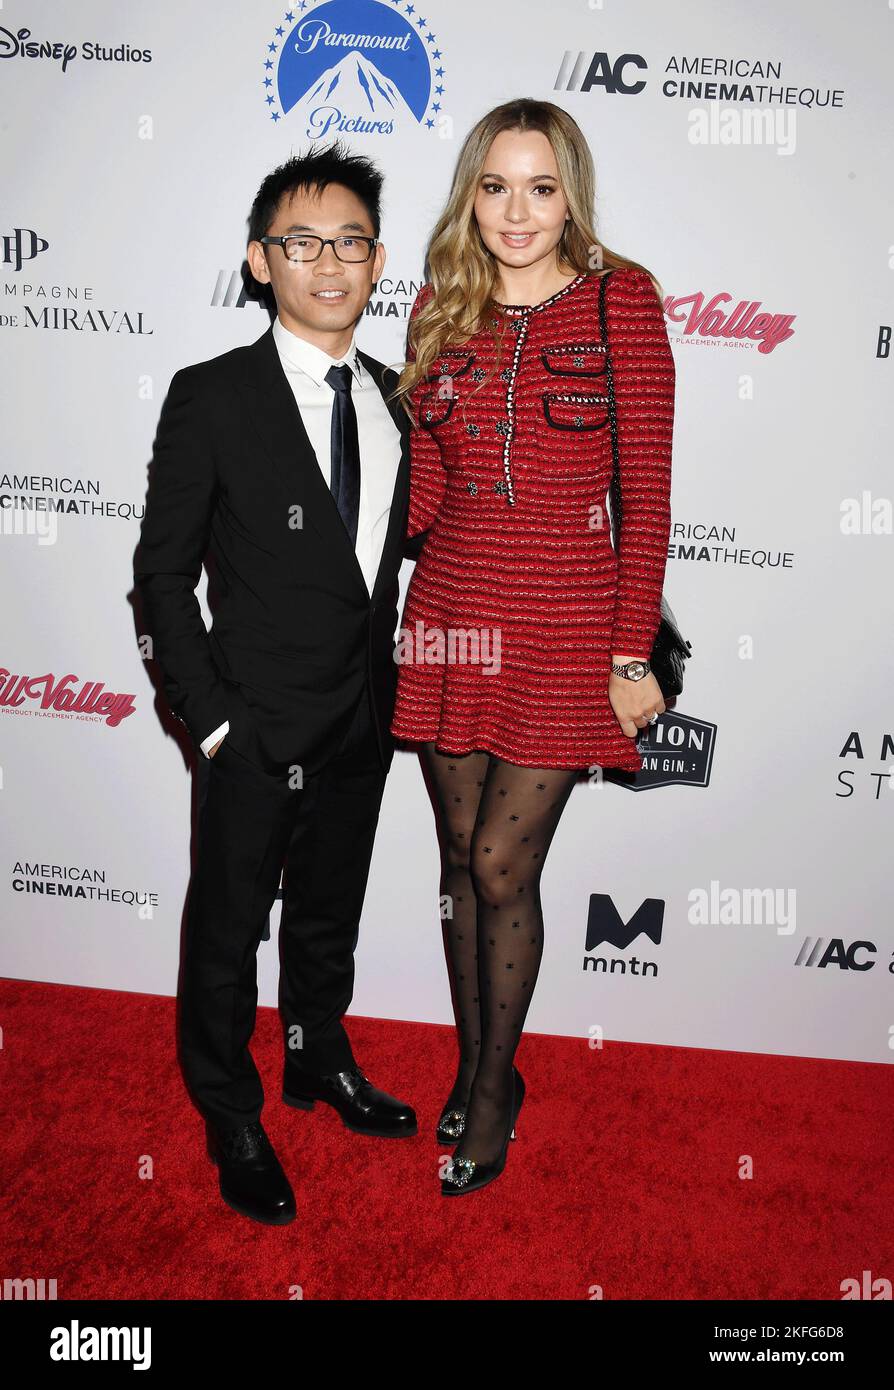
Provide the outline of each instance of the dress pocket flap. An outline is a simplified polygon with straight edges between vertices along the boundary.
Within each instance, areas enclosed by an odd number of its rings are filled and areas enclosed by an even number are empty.
[[[608,398],[604,395],[568,393],[550,393],[543,396],[543,407],[547,422],[555,428],[576,431],[595,430],[604,426],[608,420]]]
[[[428,380],[437,381],[441,376],[457,377],[465,374],[470,368],[474,359],[474,353],[470,350],[448,348],[440,352],[433,362],[428,374]]]
[[[456,395],[453,381],[469,372],[475,357],[471,351],[460,349],[446,349],[439,354],[423,379],[420,390],[420,421],[428,427],[445,422],[451,414]]]
[[[606,369],[606,358],[602,343],[587,342],[574,345],[545,346],[541,351],[541,358],[546,370],[553,374],[570,377],[596,377],[604,374]]]
[[[456,397],[449,388],[449,382],[439,385],[436,381],[431,388],[424,392],[420,399],[419,406],[419,422],[424,427],[430,429],[447,421],[451,415]]]

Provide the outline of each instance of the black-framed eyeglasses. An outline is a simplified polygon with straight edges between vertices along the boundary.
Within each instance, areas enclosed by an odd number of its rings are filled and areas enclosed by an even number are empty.
[[[314,261],[322,255],[323,248],[327,245],[332,246],[336,257],[343,262],[367,262],[378,243],[378,238],[359,236],[343,236],[335,238],[322,238],[314,235],[292,234],[281,236],[262,236],[259,240],[264,245],[281,245],[286,256],[291,261],[305,263]]]

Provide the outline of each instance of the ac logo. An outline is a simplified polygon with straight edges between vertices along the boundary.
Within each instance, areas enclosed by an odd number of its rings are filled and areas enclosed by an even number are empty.
[[[627,75],[629,69],[633,72],[647,71],[647,64],[642,55],[626,53],[612,61],[605,52],[594,53],[588,62],[585,51],[573,52],[566,49],[554,85],[554,90],[560,90],[588,92],[594,87],[601,87],[607,94],[636,95],[645,90],[646,80]]]
[[[858,959],[857,952],[869,952],[874,956],[877,949],[873,943],[858,940],[846,945],[841,938],[806,937],[798,953],[795,964],[823,968],[830,966],[837,966],[842,970],[866,971],[872,969],[876,962],[872,959]]]

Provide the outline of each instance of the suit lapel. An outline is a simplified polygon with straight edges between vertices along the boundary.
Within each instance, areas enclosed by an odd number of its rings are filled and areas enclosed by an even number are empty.
[[[401,453],[384,546],[372,594],[369,594],[359,561],[312,447],[298,407],[281,363],[271,327],[247,351],[248,369],[238,383],[250,423],[264,445],[288,493],[302,509],[302,524],[313,526],[341,558],[364,602],[374,602],[384,578],[402,551],[409,486],[409,430],[405,412],[399,404],[385,401],[401,435]],[[358,350],[363,366],[371,373],[383,397],[395,384],[398,375]]]
[[[369,597],[361,568],[333,497],[326,483],[280,360],[271,326],[248,350],[249,368],[239,383],[250,422],[275,466],[288,496],[301,507],[302,525],[313,527],[332,548],[364,597]]]

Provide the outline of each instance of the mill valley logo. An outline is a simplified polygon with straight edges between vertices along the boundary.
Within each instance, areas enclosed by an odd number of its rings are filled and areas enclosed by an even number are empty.
[[[4,668],[0,668],[0,714],[36,717],[76,719],[104,723],[110,727],[118,727],[135,710],[135,695],[106,690],[102,681],[79,681],[77,675],[69,674],[58,677],[51,673],[34,677],[15,674]]]
[[[310,11],[302,1],[298,21],[290,9],[276,28],[265,53],[263,87],[265,104],[274,123],[295,111],[307,140],[333,138],[340,134],[386,136],[415,126],[434,131],[441,119],[444,70],[442,53],[428,20],[417,14],[415,4],[399,0],[325,0]]]
[[[681,326],[679,332],[673,336],[678,339],[734,342],[766,355],[795,335],[792,326],[796,315],[763,310],[761,301],[745,300],[725,291],[718,291],[709,298],[700,290],[690,294],[665,297],[664,311],[670,323]]]
[[[717,725],[671,710],[660,714],[657,721],[640,732],[636,740],[636,749],[642,756],[641,771],[634,773],[607,767],[603,771],[603,779],[636,791],[671,785],[690,785],[706,787],[709,783]]]

